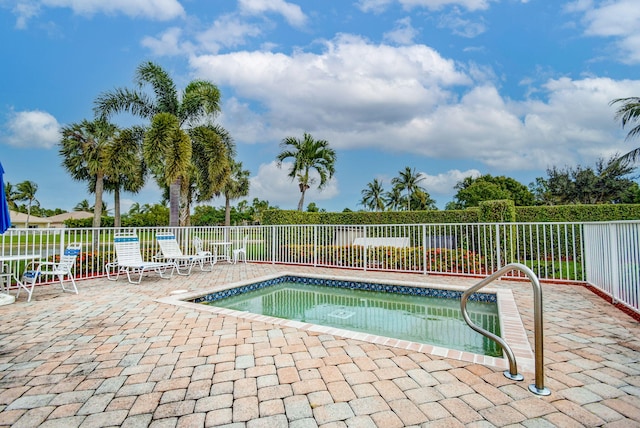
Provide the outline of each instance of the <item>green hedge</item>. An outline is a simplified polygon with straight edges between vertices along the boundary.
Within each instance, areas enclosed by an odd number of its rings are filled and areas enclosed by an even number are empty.
[[[640,204],[598,204],[596,205],[574,205],[552,206],[516,207],[516,222],[579,222],[602,221],[636,220],[640,219]]]
[[[479,219],[479,208],[473,208],[465,210],[437,211],[438,210],[419,211],[359,212],[334,213],[328,212],[324,213],[318,212],[313,213],[296,211],[272,210],[263,212],[262,225],[271,225],[311,224],[364,225],[388,224],[457,223],[476,223]]]
[[[516,207],[512,206],[511,201],[486,201],[478,208],[471,208],[464,210],[448,210],[369,212],[351,212],[339,213],[307,212],[276,210],[264,211],[262,225],[323,224],[356,225],[379,224],[434,224],[457,223],[500,222],[514,221],[526,223],[531,222],[577,222],[600,221],[635,220],[640,219],[640,204],[612,204]]]

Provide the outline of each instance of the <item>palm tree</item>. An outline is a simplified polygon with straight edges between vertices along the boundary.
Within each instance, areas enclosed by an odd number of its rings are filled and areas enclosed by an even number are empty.
[[[384,210],[385,205],[384,196],[384,191],[381,183],[378,179],[374,179],[372,182],[368,183],[366,189],[362,190],[362,198],[360,204],[364,206],[368,209],[374,211],[380,211]]]
[[[131,215],[140,214],[141,210],[141,207],[139,203],[136,202],[132,204],[128,212],[128,215]]]
[[[79,211],[84,212],[92,212],[89,201],[86,199],[84,199],[75,206],[73,210],[77,212]]]
[[[225,198],[225,226],[230,226],[230,216],[231,208],[230,201],[248,195],[249,191],[249,180],[250,170],[242,170],[242,162],[238,162],[232,161],[230,178],[228,179],[222,192]]]
[[[17,206],[15,202],[16,191],[14,185],[7,181],[4,188],[5,192],[6,199],[10,210],[17,210]]]
[[[391,191],[385,193],[384,197],[385,203],[386,208],[390,210],[395,211],[400,210],[403,206],[403,197],[402,192],[400,188],[396,186],[397,187],[393,187]]]
[[[132,127],[120,131],[117,136],[107,148],[106,155],[106,160],[108,164],[108,173],[105,180],[105,189],[114,193],[114,227],[120,227],[121,221],[120,190],[122,190],[134,193],[138,193],[145,184],[146,168],[142,153],[142,141],[144,134],[144,130],[139,127]]]
[[[116,126],[104,120],[99,119],[91,122],[85,119],[80,123],[73,123],[62,128],[62,138],[59,152],[63,159],[63,165],[75,180],[88,182],[88,188],[95,196],[93,227],[99,229],[103,206],[103,196],[105,176],[108,172],[107,153],[107,146],[112,143],[118,130]]]
[[[181,94],[177,90],[174,82],[166,71],[152,62],[144,62],[136,70],[137,90],[118,88],[112,91],[101,94],[96,101],[94,110],[98,116],[105,118],[120,112],[127,112],[151,121],[151,126],[145,137],[143,151],[146,162],[158,182],[169,184],[170,218],[170,226],[178,226],[180,215],[180,200],[182,191],[188,188],[183,182],[187,182],[192,154],[192,140],[185,130],[192,130],[211,121],[220,110],[220,93],[217,87],[212,83],[200,80],[191,81]],[[151,97],[141,90],[146,86],[150,87],[156,97]]]
[[[623,129],[627,124],[635,124],[635,126],[630,129],[626,137],[627,140],[640,135],[640,97],[629,97],[616,99],[610,102],[610,105],[621,103],[622,105],[616,112],[615,118],[621,120]],[[620,160],[634,162],[640,158],[640,147],[632,150],[618,159]]]
[[[407,166],[404,170],[399,171],[399,177],[396,177],[391,180],[392,185],[393,185],[401,190],[406,190],[407,211],[411,209],[410,203],[411,201],[411,195],[414,191],[419,190],[424,190],[418,185],[426,178],[420,173],[416,173],[415,169],[413,169]]]
[[[25,223],[25,227],[28,228],[29,226],[29,219],[31,212],[32,205],[39,206],[39,202],[36,198],[35,195],[38,189],[38,185],[34,182],[30,181],[24,181],[16,185],[16,191],[14,197],[15,200],[20,201],[27,201],[27,219]]]
[[[193,169],[192,174],[195,180],[194,193],[197,193],[197,200],[201,202],[209,200],[215,195],[220,195],[227,183],[231,179],[232,169],[232,161],[235,154],[235,144],[231,136],[223,127],[216,125],[214,126],[202,126],[189,131],[190,136],[193,143],[193,152],[192,161]],[[186,208],[190,208],[191,192],[186,204]],[[187,209],[187,214],[191,211]]]
[[[333,177],[335,170],[336,154],[334,150],[329,147],[329,143],[324,140],[314,140],[312,136],[305,132],[302,140],[292,137],[285,138],[280,145],[282,152],[277,155],[278,167],[281,167],[282,163],[285,159],[292,158],[293,162],[288,175],[292,180],[297,178],[301,195],[298,205],[298,211],[303,211],[305,193],[310,187],[314,180],[310,178],[309,174],[311,169],[315,169],[320,177],[319,190],[323,189],[329,179]]]

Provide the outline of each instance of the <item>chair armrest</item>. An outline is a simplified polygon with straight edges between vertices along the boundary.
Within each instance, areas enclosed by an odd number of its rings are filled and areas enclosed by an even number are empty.
[[[36,263],[38,264],[37,270],[41,270],[43,266],[51,266],[56,267],[54,266],[58,263],[53,262],[44,261]],[[34,265],[35,267],[35,262]]]

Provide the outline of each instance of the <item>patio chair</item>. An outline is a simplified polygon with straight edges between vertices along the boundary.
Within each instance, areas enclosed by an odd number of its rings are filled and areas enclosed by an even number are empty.
[[[233,250],[233,262],[235,265],[240,257],[241,255],[245,264],[246,262],[246,249],[248,238],[249,237],[245,235],[242,242],[242,246]]]
[[[210,269],[212,270],[217,261],[217,249],[215,246],[213,252],[204,250],[203,247],[203,242],[201,238],[196,235],[193,239],[193,243],[197,254],[200,258],[199,262],[201,265],[201,269],[203,269],[203,263],[210,263],[212,268]]]
[[[170,232],[165,232],[163,233],[157,233],[156,238],[160,248],[160,253],[155,257],[158,259],[163,259],[175,262],[178,274],[183,275],[189,275],[193,267],[196,263],[199,264],[202,271],[212,271],[214,263],[211,260],[211,253],[207,252],[201,252],[200,254],[186,255],[182,252],[174,234]],[[205,269],[205,262],[209,262],[211,265],[211,269]],[[186,269],[186,272],[182,272],[181,269]]]
[[[153,261],[144,261],[141,254],[140,242],[137,234],[114,234],[114,244],[116,255],[116,260],[105,265],[108,280],[117,280],[122,272],[126,273],[129,282],[136,284],[140,283],[145,272],[156,273],[162,278],[167,279],[171,278],[176,268],[176,263],[172,261],[155,262]],[[131,276],[133,274],[139,274],[138,280],[134,281]],[[115,268],[115,275],[111,272]]]
[[[59,259],[59,261],[38,261],[30,262],[22,276],[22,281],[28,294],[28,302],[30,302],[36,282],[41,281],[43,276],[53,276],[57,277],[61,285],[63,291],[71,291],[78,295],[78,292],[73,272],[77,258],[81,251],[81,243],[73,243],[68,245]],[[65,288],[65,278],[71,282],[72,288]],[[22,287],[19,287],[16,296],[18,298]]]
[[[0,288],[1,286],[3,292],[8,292],[11,284],[11,273],[10,273],[8,265],[4,263],[3,263],[1,264],[0,265]]]

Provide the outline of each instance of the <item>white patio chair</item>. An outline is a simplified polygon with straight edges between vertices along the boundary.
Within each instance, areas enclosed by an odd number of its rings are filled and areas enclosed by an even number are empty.
[[[203,242],[201,238],[196,235],[193,239],[193,243],[197,254],[200,258],[199,262],[202,270],[204,270],[203,263],[211,263],[211,270],[213,269],[213,265],[215,265],[217,261],[217,248],[214,247],[214,252],[203,250]]]
[[[246,249],[248,238],[249,237],[245,235],[242,242],[242,246],[233,250],[233,263],[236,264],[241,255],[245,264],[247,262],[246,257]]]
[[[8,292],[11,284],[11,273],[7,264],[3,263],[1,264],[0,265],[0,285],[2,289],[3,292]]]
[[[72,243],[65,249],[58,262],[52,261],[36,261],[29,264],[22,276],[22,281],[28,294],[28,302],[30,302],[36,282],[41,281],[42,277],[51,276],[57,277],[61,285],[63,291],[71,291],[78,295],[78,292],[73,272],[77,258],[81,251],[81,243]],[[71,281],[72,288],[65,288],[64,282],[65,278]],[[22,287],[19,287],[15,298],[18,298]]]
[[[114,244],[116,255],[116,260],[105,265],[108,280],[117,280],[122,272],[126,273],[129,282],[139,284],[145,272],[157,273],[162,278],[168,279],[171,278],[176,268],[176,263],[172,261],[155,262],[149,261],[144,261],[141,254],[140,242],[137,234],[114,234]],[[139,274],[137,281],[132,280],[131,274]],[[111,272],[115,268],[115,275]]]
[[[204,264],[206,262],[211,262],[211,253],[203,252],[200,254],[186,255],[182,252],[174,234],[170,232],[156,233],[156,238],[160,248],[160,254],[155,257],[159,259],[163,259],[175,262],[178,274],[183,275],[189,275],[194,265],[198,263],[202,271],[211,271],[213,268],[213,262],[210,269],[205,269]],[[186,273],[181,271],[181,269],[187,269]]]

